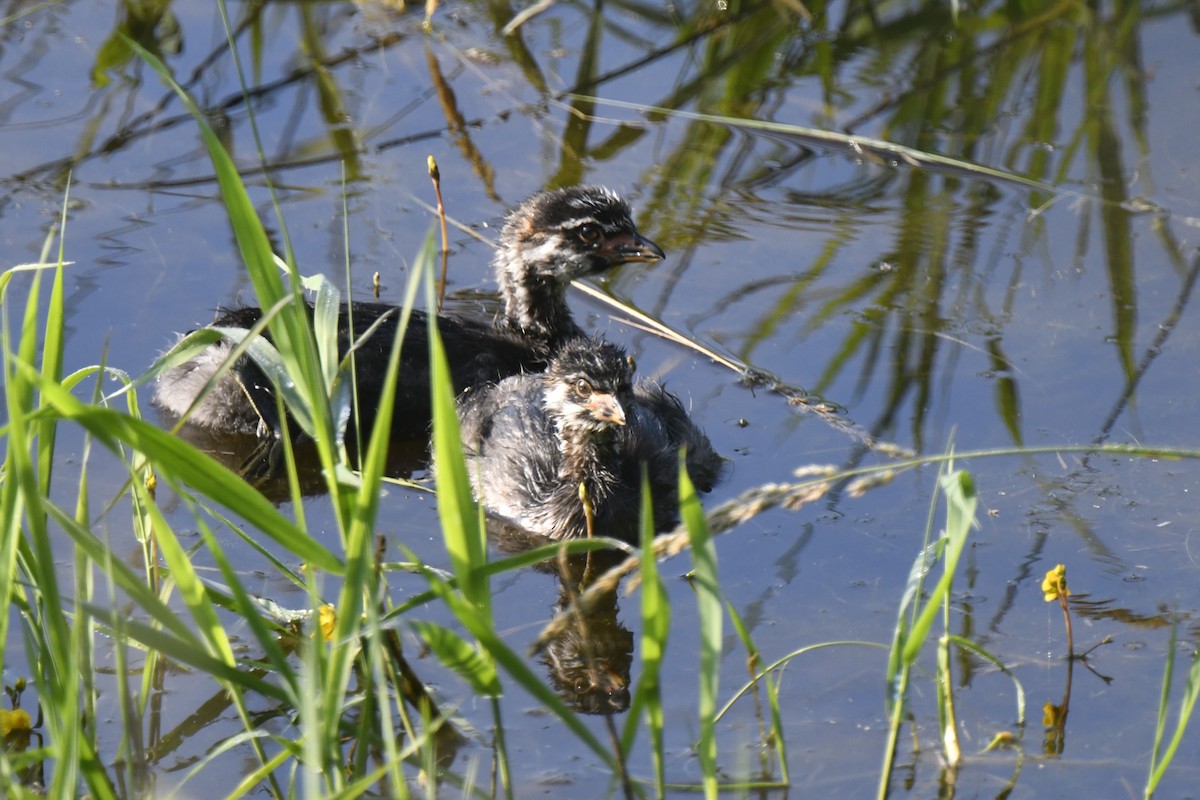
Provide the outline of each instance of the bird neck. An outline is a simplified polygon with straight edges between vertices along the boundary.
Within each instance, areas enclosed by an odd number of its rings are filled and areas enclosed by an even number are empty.
[[[505,307],[502,323],[505,327],[525,338],[539,341],[550,351],[570,339],[582,336],[583,332],[573,320],[565,296],[565,286],[557,280],[538,274],[536,270],[523,271],[520,275],[513,275],[509,270],[502,270],[500,283]]]
[[[617,479],[607,464],[616,463],[618,451],[615,433],[609,430],[582,432],[577,430],[559,429],[560,452],[562,456],[559,467],[559,478],[575,487],[581,482],[587,484],[589,491],[595,496],[601,497],[607,494],[608,488]]]

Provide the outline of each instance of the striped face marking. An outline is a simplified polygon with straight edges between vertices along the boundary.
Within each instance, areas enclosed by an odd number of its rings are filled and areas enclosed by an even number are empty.
[[[566,344],[547,371],[544,407],[555,419],[561,435],[567,428],[597,431],[613,426],[626,425],[626,410],[623,404],[632,394],[632,369],[623,349],[601,340],[578,339]]]

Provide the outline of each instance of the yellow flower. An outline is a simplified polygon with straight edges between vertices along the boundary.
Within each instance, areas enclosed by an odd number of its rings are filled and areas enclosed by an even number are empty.
[[[1047,571],[1041,586],[1046,602],[1051,602],[1061,597],[1069,597],[1071,593],[1067,587],[1065,575],[1065,565],[1059,564],[1051,570]]]
[[[1047,701],[1043,708],[1043,725],[1048,728],[1056,727],[1060,727],[1065,723],[1066,710],[1066,706],[1059,706]]]
[[[30,716],[24,709],[9,710],[0,708],[0,735],[6,737],[13,733],[22,733],[30,731],[32,727]]]
[[[326,641],[332,641],[335,631],[337,619],[335,607],[330,604],[325,604],[319,607],[319,623],[322,634]]]

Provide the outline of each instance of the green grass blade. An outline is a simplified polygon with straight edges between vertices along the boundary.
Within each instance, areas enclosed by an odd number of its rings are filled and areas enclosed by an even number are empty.
[[[83,608],[110,629],[124,631],[129,639],[161,653],[181,664],[187,665],[205,673],[217,680],[281,701],[290,702],[284,689],[245,670],[227,664],[219,658],[213,657],[203,645],[168,634],[160,628],[135,619],[129,619],[121,609],[85,603]]]
[[[501,687],[494,665],[484,658],[468,643],[451,630],[427,621],[418,620],[409,623],[413,630],[443,664],[469,683],[476,694],[488,697],[498,697],[501,693]]]
[[[194,448],[152,425],[108,409],[94,407],[83,403],[55,384],[39,383],[38,387],[46,401],[64,418],[78,422],[98,440],[116,452],[120,443],[125,443],[152,459],[159,469],[169,475],[186,476],[188,484],[196,491],[234,510],[250,524],[312,565],[339,575],[345,569],[340,559],[306,532],[288,520],[261,494],[234,473]],[[31,372],[28,367],[20,365],[19,371]]]
[[[124,37],[129,46],[156,71],[162,81],[174,91],[199,128],[211,161],[238,246],[261,307],[272,307],[290,295],[295,302],[283,305],[276,319],[268,323],[275,346],[283,360],[289,379],[275,388],[282,390],[293,382],[304,399],[294,411],[311,417],[311,428],[305,430],[316,443],[319,455],[328,475],[332,476],[338,447],[329,410],[328,391],[307,310],[302,298],[299,278],[291,262],[287,264],[292,279],[290,287],[285,287],[277,269],[269,238],[231,157],[209,125],[206,117],[187,93],[174,80],[166,66],[155,56],[130,38]],[[327,485],[335,506],[340,502],[340,490],[331,476]]]
[[[721,709],[717,715],[718,721],[726,714],[738,699],[749,692],[754,688],[755,682],[775,672],[783,669],[791,660],[807,653],[833,647],[851,646],[878,649],[886,649],[885,645],[875,642],[844,640],[838,640],[819,643],[802,647],[786,654],[762,669],[736,692],[731,697]]]
[[[715,550],[708,525],[695,489],[687,473],[684,458],[681,452],[679,471],[680,512],[690,540],[693,561],[692,584],[696,592],[701,644],[700,665],[700,683],[698,696],[699,738],[696,746],[706,799],[716,798],[719,791],[717,776],[717,749],[715,725],[723,626],[722,605]]]
[[[214,170],[236,238],[257,296],[263,307],[273,305],[287,294],[277,270],[269,240],[232,159],[207,121],[205,114],[175,80],[166,66],[152,53],[133,40],[126,38],[126,42],[158,74],[160,78],[177,96],[196,123],[214,166]],[[281,342],[286,340],[286,335],[278,338]]]
[[[283,648],[279,646],[278,635],[273,628],[266,623],[261,614],[261,606],[251,595],[240,580],[209,526],[199,520],[198,528],[205,543],[224,579],[232,601],[229,605],[230,610],[247,624],[254,642],[260,648],[266,661],[289,689],[295,694],[298,677]],[[209,586],[208,591],[210,596],[214,593]]]
[[[454,591],[442,580],[430,572],[426,576],[431,588],[440,596],[462,625],[477,639],[484,650],[514,680],[541,703],[603,761],[607,768],[616,773],[617,765],[612,754],[604,744],[600,742],[574,712],[546,684],[528,665],[527,660],[516,653],[502,641],[489,620],[484,618],[472,604],[466,601],[462,595]]]
[[[191,627],[181,620],[175,610],[166,604],[146,583],[143,577],[119,558],[112,558],[112,550],[72,516],[52,504],[47,504],[47,509],[51,517],[73,541],[95,563],[103,565],[112,583],[129,597],[141,611],[174,635],[188,642],[190,646],[200,646],[200,642]]]
[[[1165,731],[1171,686],[1173,679],[1176,655],[1178,627],[1172,626],[1171,635],[1167,649],[1162,682],[1156,717],[1156,724],[1151,753],[1150,766],[1148,778],[1144,796],[1149,799],[1154,787],[1150,785],[1154,775],[1157,771],[1161,753],[1162,742]]]
[[[22,518],[25,510],[24,485],[17,478],[18,472],[26,469],[27,456],[22,457],[17,449],[25,443],[27,428],[23,427],[33,396],[26,380],[24,385],[13,364],[14,358],[8,323],[7,285],[13,270],[4,273],[0,288],[0,356],[3,360],[3,372],[6,415],[9,421],[4,431],[12,430],[12,434],[3,436],[6,450],[0,487],[0,597],[13,598],[18,572],[18,556],[22,539]],[[8,628],[13,615],[7,612],[0,615],[0,642],[7,642]],[[0,668],[5,667],[5,648],[0,648]]]
[[[778,680],[773,682],[769,673],[765,673],[761,678],[767,699],[771,720],[769,729],[764,728],[761,721],[761,710],[759,714],[759,730],[762,746],[760,750],[762,761],[761,770],[764,775],[769,774],[768,748],[772,746],[780,767],[780,784],[786,786],[788,782],[787,752],[782,717],[778,700]],[[755,672],[761,661],[761,653],[742,618],[732,603],[726,601],[725,607],[735,631],[747,654],[747,666],[751,674],[750,685],[756,692],[760,678]],[[728,708],[728,704],[715,714],[714,721],[718,721]],[[761,708],[757,701],[756,695],[756,707]]]
[[[303,391],[299,382],[292,380],[292,373],[285,358],[275,346],[260,336],[252,335],[246,329],[213,326],[209,328],[231,342],[253,360],[271,382],[291,414],[292,418],[305,434],[314,439],[319,435],[316,425],[319,413]],[[274,415],[275,409],[269,409]]]
[[[156,504],[144,496],[141,501],[149,516],[157,546],[170,572],[170,576],[192,617],[194,624],[192,628],[199,641],[205,642],[210,654],[231,666],[235,663],[233,649],[227,637],[225,630],[195,569],[188,552],[180,543]],[[139,482],[133,481],[134,493],[145,493]]]
[[[338,324],[341,302],[339,289],[322,276],[318,275],[317,290],[313,306],[313,327],[321,369],[326,386],[332,386],[337,370],[339,361],[338,352]]]
[[[1200,651],[1193,655],[1192,663],[1186,682],[1174,733],[1161,757],[1157,757],[1161,740],[1160,735],[1157,731],[1151,771],[1145,790],[1145,797],[1150,799],[1167,769],[1170,765],[1188,727],[1197,699],[1200,695]],[[1160,713],[1158,726],[1161,731],[1165,714]],[[1169,690],[1169,683],[1164,682],[1164,696]],[[1171,677],[1168,666],[1167,678]],[[1174,645],[1174,635],[1171,644]]]
[[[1005,665],[1001,659],[975,642],[956,635],[950,635],[949,640],[958,647],[969,652],[989,664],[995,669],[1006,676],[1012,681],[1016,697],[1016,724],[1018,728],[1023,728],[1025,723],[1026,705],[1026,697],[1023,685],[1015,674]]]
[[[57,381],[61,379],[63,364],[65,310],[63,292],[63,261],[71,175],[69,173],[60,212],[59,233],[60,247],[47,310],[42,345],[42,362],[41,371],[44,381]],[[57,425],[53,418],[46,418],[37,428],[39,474],[42,495],[49,496],[54,463],[53,456]]]
[[[668,598],[654,554],[653,541],[655,535],[652,500],[647,474],[643,470],[641,510],[641,605],[642,635],[639,649],[642,663],[641,674],[634,690],[621,741],[622,750],[627,756],[632,753],[640,720],[644,715],[650,742],[655,788],[658,796],[665,796],[664,716],[662,705],[662,687],[661,672],[670,629],[671,612]]]
[[[449,558],[461,592],[483,614],[490,620],[490,597],[487,576],[481,569],[487,561],[484,531],[479,522],[479,513],[473,498],[464,460],[452,381],[435,314],[430,313],[428,319],[433,420],[433,451],[437,467],[437,492],[438,510]],[[434,308],[431,264],[426,266],[426,294],[428,307]],[[431,242],[426,246],[432,251]]]
[[[195,570],[188,552],[183,548],[158,507],[141,482],[133,481],[133,490],[147,514],[157,548],[170,570],[170,579],[178,589],[193,619],[195,633],[211,655],[231,668],[237,667],[232,645],[209,594]],[[225,687],[238,712],[243,725],[248,730],[253,730],[253,723],[240,691],[241,684],[224,682]],[[245,608],[248,613],[241,617],[250,623],[252,630],[261,631],[265,628],[258,616],[257,609]],[[268,760],[257,739],[250,742],[261,764]],[[268,651],[277,650],[269,635],[259,641]],[[208,543],[213,544],[213,538],[202,523]],[[277,663],[283,662],[276,652]],[[236,576],[231,586],[237,587]],[[286,678],[288,670],[281,675]],[[291,694],[296,692],[291,685]]]
[[[945,550],[943,554],[943,572],[920,614],[914,623],[903,648],[901,656],[905,663],[912,664],[924,642],[941,607],[942,601],[949,593],[959,558],[964,548],[970,527],[974,524],[977,502],[973,482],[968,472],[956,471],[939,479],[940,486],[945,495],[947,514],[945,533]]]
[[[380,644],[378,635],[373,634],[362,640],[361,634],[364,617],[375,619],[381,612],[380,608],[384,594],[374,548],[375,523],[381,494],[380,487],[386,465],[402,345],[417,284],[423,273],[419,270],[413,270],[405,306],[391,346],[382,384],[383,388],[366,452],[362,456],[362,471],[358,478],[358,489],[351,496],[348,519],[344,522],[346,555],[346,574],[338,598],[334,640],[345,643],[353,638],[378,651]],[[326,708],[338,708],[347,692],[355,665],[352,656],[358,658],[358,647],[339,646],[331,649],[328,656],[322,702]],[[322,728],[324,752],[337,753],[340,727],[330,724]],[[325,326],[336,325],[335,308],[325,310]],[[376,651],[370,658],[376,662],[382,659]],[[348,396],[347,389],[338,389],[339,395]],[[338,380],[335,385],[347,388],[346,382]],[[326,332],[325,337],[336,336],[336,330]],[[391,726],[389,715],[381,724]],[[388,704],[380,703],[381,708],[391,708]]]
[[[18,557],[28,584],[25,616],[29,627],[36,630],[37,644],[29,650],[38,654],[33,667],[34,682],[42,702],[55,713],[46,719],[47,731],[63,769],[56,770],[48,789],[53,796],[61,796],[78,782],[81,746],[79,726],[71,723],[79,713],[79,672],[72,636],[65,616],[54,611],[65,607],[58,580],[57,565],[47,522],[47,507],[38,470],[48,467],[35,461],[34,453],[38,446],[37,432],[57,423],[52,417],[39,423],[32,420],[34,389],[41,376],[28,366],[36,359],[39,337],[37,329],[41,272],[34,273],[22,318],[17,353],[12,352],[8,335],[7,303],[4,303],[2,344],[5,357],[6,401],[9,419],[9,446],[4,483],[12,482],[24,508],[26,548],[17,542]],[[19,522],[7,535],[20,537]]]

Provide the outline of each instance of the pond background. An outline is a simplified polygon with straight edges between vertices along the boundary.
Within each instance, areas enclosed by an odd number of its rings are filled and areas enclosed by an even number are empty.
[[[426,155],[437,157],[449,215],[490,239],[507,209],[537,189],[589,182],[611,186],[632,202],[640,229],[669,254],[664,264],[627,266],[597,288],[691,338],[837,406],[857,430],[921,452],[1120,441],[1194,448],[1198,405],[1194,290],[1200,223],[1195,133],[1200,127],[1197,3],[990,3],[953,8],[945,2],[807,4],[778,2],[556,4],[506,37],[500,31],[518,9],[503,3],[444,3],[426,34],[421,12],[342,3],[230,5],[254,113],[301,270],[340,277],[349,246],[355,297],[366,298],[377,270],[387,299],[397,300],[432,218]],[[8,8],[0,37],[0,152],[4,152],[0,228],[6,267],[36,259],[70,182],[67,370],[102,361],[138,374],[182,332],[209,322],[216,307],[252,297],[196,126],[152,71],[119,42],[120,30],[160,55],[221,131],[271,230],[279,230],[262,184],[249,119],[219,15],[211,2],[79,2]],[[1023,766],[1009,797],[1141,795],[1171,620],[1181,620],[1181,656],[1197,642],[1197,463],[1064,454],[970,460],[983,509],[959,584],[954,629],[992,651],[1021,679],[1029,698]],[[768,661],[804,645],[846,639],[888,643],[909,569],[919,550],[937,470],[927,467],[855,500],[839,495],[797,512],[769,511],[716,540],[722,584]],[[820,414],[739,382],[737,374],[688,349],[633,328],[607,307],[574,292],[577,319],[625,346],[686,403],[733,466],[712,504],[764,483],[788,480],[796,466],[884,459]],[[883,751],[884,651],[844,646],[801,657],[787,668],[781,697],[795,793],[860,798],[874,787]],[[607,785],[591,754],[518,693],[503,699],[519,796],[591,796]],[[963,797],[1000,795],[1019,761],[1013,750],[980,754],[995,732],[1016,729],[1010,681],[963,655],[955,666],[968,759],[955,788]],[[673,611],[668,662],[668,780],[695,781],[697,629],[690,586],[669,580]],[[160,792],[235,726],[197,712],[213,687],[184,673],[169,675],[160,724],[174,735],[156,765]],[[1041,577],[1065,562],[1075,601],[1077,650],[1112,636],[1090,659],[1102,679],[1077,667],[1065,738],[1045,752],[1038,710],[1061,700],[1066,669],[1060,611],[1041,596]],[[555,580],[532,570],[495,584],[498,627],[521,650],[555,610]],[[895,143],[1051,184],[1045,189],[983,174],[677,112],[786,123]],[[382,532],[435,565],[446,565],[431,496],[396,488],[383,502]],[[921,749],[898,755],[910,782],[892,793],[933,796],[941,784],[932,683],[912,701]],[[490,309],[489,246],[459,230],[452,234],[451,287],[457,303]],[[744,699],[720,725],[723,769],[741,777],[757,763],[754,705]],[[417,667],[466,718],[487,725],[484,705],[429,658]],[[1190,732],[1160,795],[1189,796],[1200,777],[1200,736]],[[729,633],[721,699],[745,682],[744,652]],[[229,792],[241,773],[233,767],[188,793]],[[118,542],[129,518],[120,506],[99,523]],[[122,472],[106,487],[93,470],[94,508],[120,490]],[[314,532],[329,513],[318,496],[305,502]],[[289,587],[264,583],[263,595],[303,604]],[[454,766],[491,757],[476,741]],[[61,486],[75,488],[70,457],[59,466]],[[636,632],[636,594],[620,621]],[[232,558],[257,558],[230,540]]]

